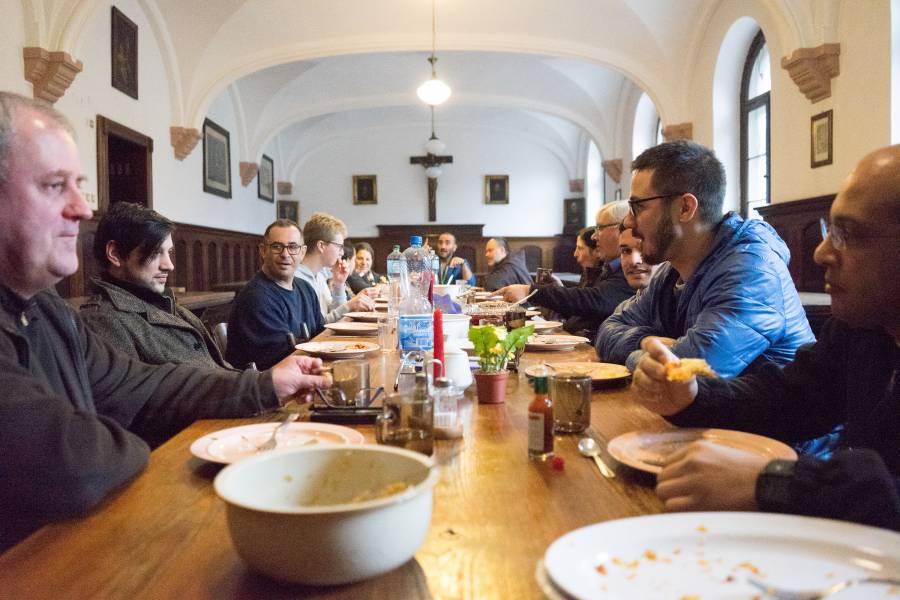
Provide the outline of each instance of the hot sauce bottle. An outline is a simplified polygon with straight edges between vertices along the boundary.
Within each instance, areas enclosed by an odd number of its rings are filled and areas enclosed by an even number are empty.
[[[553,435],[553,419],[552,402],[548,393],[548,378],[545,372],[535,377],[533,381],[535,395],[528,407],[528,458],[545,460],[553,455],[554,440]]]

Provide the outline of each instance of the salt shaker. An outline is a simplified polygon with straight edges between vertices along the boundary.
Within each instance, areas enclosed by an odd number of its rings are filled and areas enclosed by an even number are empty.
[[[463,429],[458,410],[458,400],[459,392],[451,380],[445,377],[435,379],[432,388],[432,396],[434,408],[434,424],[433,431],[435,439],[457,439],[462,437]]]

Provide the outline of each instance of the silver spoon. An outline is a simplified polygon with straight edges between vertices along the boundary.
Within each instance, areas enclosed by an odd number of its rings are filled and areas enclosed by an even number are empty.
[[[593,458],[603,476],[610,479],[615,477],[615,472],[600,459],[599,454],[600,449],[597,443],[593,438],[585,437],[578,442],[578,450],[583,456]]]
[[[748,577],[747,581],[771,597],[780,600],[819,600],[833,595],[849,587],[862,584],[900,585],[900,580],[896,579],[871,577],[851,579],[839,582],[829,587],[819,590],[790,590],[769,584],[752,577]]]

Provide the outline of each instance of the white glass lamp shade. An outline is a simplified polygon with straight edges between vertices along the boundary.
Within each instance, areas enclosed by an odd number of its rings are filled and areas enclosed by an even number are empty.
[[[437,138],[433,138],[424,144],[424,151],[427,153],[436,155],[441,153],[445,151],[446,145],[442,141]]]
[[[425,171],[427,178],[435,178],[439,177],[442,173],[442,168],[435,166],[431,166],[433,167],[428,167]]]
[[[446,101],[451,96],[451,90],[449,86],[434,76],[418,87],[417,94],[420,99],[427,104],[433,106],[438,105]]]

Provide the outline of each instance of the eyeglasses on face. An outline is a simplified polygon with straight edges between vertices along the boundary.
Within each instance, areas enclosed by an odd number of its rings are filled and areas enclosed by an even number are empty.
[[[854,225],[852,229],[840,223],[832,223],[824,217],[819,219],[822,239],[830,239],[832,246],[839,251],[843,251],[847,249],[848,245],[864,247],[868,241],[881,239],[882,240],[897,240],[899,239],[896,233],[878,233],[859,229]]]
[[[327,241],[324,243],[332,245],[339,248],[343,248],[344,244],[343,242],[331,241]]]
[[[287,245],[277,242],[268,244],[269,250],[275,254],[281,254],[286,249],[290,255],[298,255],[302,250],[306,248],[306,245],[300,245],[293,243]]]
[[[679,192],[681,193],[667,194],[643,198],[631,198],[626,202],[628,202],[630,214],[635,217],[638,211],[639,212],[638,206],[644,203],[656,200],[674,198],[684,195],[687,192]]]
[[[612,227],[619,227],[620,223],[609,223],[607,224],[599,224],[595,225],[594,230],[595,232],[599,234],[603,229],[606,229]]]

